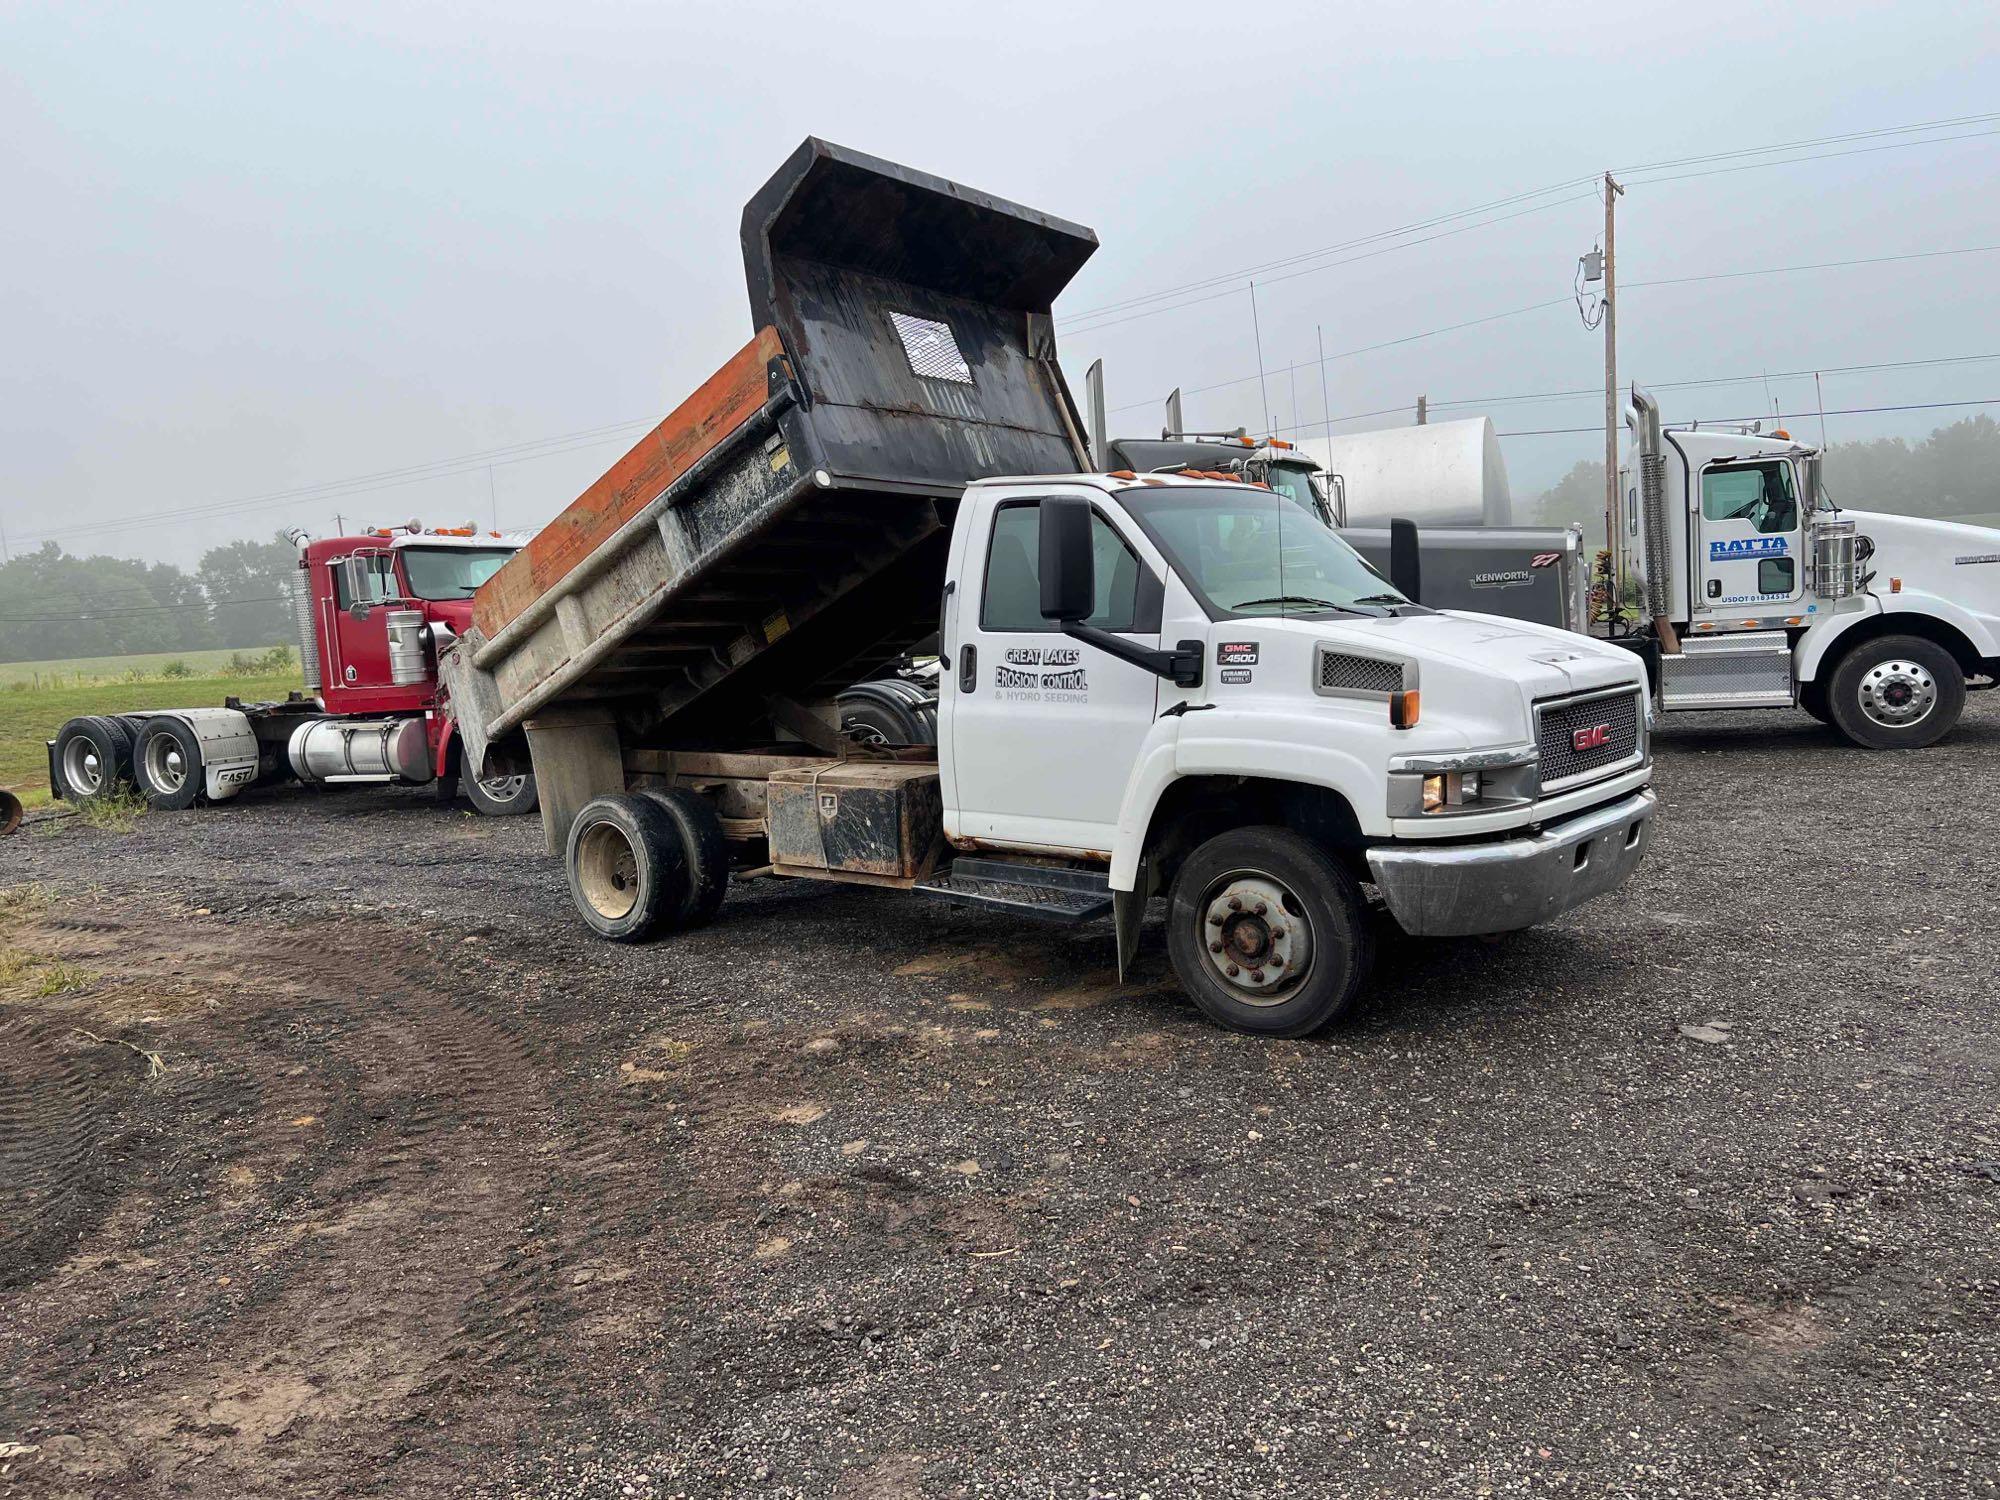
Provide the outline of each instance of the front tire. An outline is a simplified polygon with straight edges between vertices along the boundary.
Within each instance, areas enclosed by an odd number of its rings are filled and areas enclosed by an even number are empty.
[[[522,773],[517,775],[492,777],[485,780],[465,779],[461,784],[467,799],[480,814],[490,817],[521,816],[536,811],[539,805],[536,784],[532,774]]]
[[[1936,742],[1956,726],[1965,698],[1964,676],[1956,660],[1944,648],[1919,636],[1891,635],[1860,643],[1843,657],[1831,676],[1828,701],[1835,726],[1854,743],[1872,749],[1918,749]]]
[[[573,901],[590,930],[611,941],[644,942],[677,923],[690,898],[688,867],[678,827],[661,804],[646,796],[619,793],[600,796],[587,803],[572,824],[566,843],[566,869]]]
[[[184,811],[205,800],[205,770],[199,742],[193,731],[181,720],[161,718],[150,721],[140,733],[133,755],[135,783],[151,808],[162,811]]]
[[[132,736],[129,727],[121,720],[106,716],[87,716],[69,720],[58,733],[54,755],[66,795],[74,801],[89,801],[111,796],[132,780]]]
[[[1231,1030],[1273,1037],[1300,1037],[1317,1030],[1352,1008],[1372,964],[1373,943],[1358,885],[1325,849],[1288,828],[1261,826],[1229,831],[1207,841],[1190,853],[1174,880],[1167,919],[1170,958],[1181,983],[1209,1019]]]

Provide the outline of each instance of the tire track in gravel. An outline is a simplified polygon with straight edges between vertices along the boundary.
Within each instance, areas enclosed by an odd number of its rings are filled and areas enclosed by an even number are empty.
[[[64,1029],[33,1012],[0,1020],[0,1292],[29,1283],[70,1246],[88,1221],[109,1205],[101,1175],[89,1166],[106,1133],[115,1074],[111,1065],[82,1051],[78,1040],[62,1040]]]

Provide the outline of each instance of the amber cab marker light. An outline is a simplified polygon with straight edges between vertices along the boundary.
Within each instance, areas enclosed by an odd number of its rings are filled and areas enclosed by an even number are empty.
[[[1418,690],[1406,690],[1393,693],[1389,698],[1390,720],[1393,728],[1405,730],[1415,727],[1419,720],[1420,700]]]
[[[1900,594],[1902,587],[1902,580],[1898,577],[1892,577],[1890,581],[1890,590],[1892,594]]]

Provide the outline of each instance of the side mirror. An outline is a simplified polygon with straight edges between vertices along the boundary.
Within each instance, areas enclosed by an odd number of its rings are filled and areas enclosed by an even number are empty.
[[[352,554],[340,560],[341,580],[349,601],[348,612],[357,621],[365,620],[370,612],[373,577],[367,565],[368,560],[359,554]]]
[[[1414,603],[1420,603],[1422,588],[1418,529],[1413,521],[1397,518],[1390,521],[1390,582],[1397,590]]]
[[[1040,549],[1039,556],[1040,612],[1044,619],[1065,623],[1087,619],[1095,607],[1094,559],[1091,504],[1081,496],[1054,496],[1040,501]]]
[[[1803,484],[1804,488],[1803,509],[1809,513],[1820,509],[1822,455],[1814,454],[1805,459],[1803,465]]]

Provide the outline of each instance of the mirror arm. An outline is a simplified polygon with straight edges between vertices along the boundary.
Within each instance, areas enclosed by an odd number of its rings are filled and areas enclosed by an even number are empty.
[[[1065,635],[1098,648],[1115,657],[1173,681],[1177,687],[1195,688],[1202,686],[1205,646],[1201,640],[1182,640],[1172,652],[1139,646],[1112,632],[1075,621],[1063,621],[1059,627]]]

